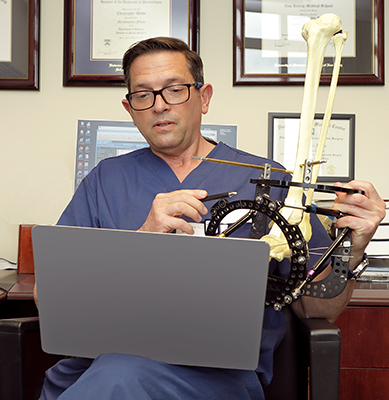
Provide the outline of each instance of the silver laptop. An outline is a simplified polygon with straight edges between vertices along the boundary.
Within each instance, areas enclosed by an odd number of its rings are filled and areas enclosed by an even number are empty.
[[[169,363],[185,365],[245,369],[254,370],[258,365],[268,269],[269,247],[266,243],[255,240],[136,232],[132,231],[37,225],[32,231],[37,286],[42,347],[47,353],[94,358],[103,353],[123,353],[147,357]]]

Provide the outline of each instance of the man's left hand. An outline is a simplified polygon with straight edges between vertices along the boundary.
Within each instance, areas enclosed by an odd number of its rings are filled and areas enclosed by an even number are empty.
[[[337,220],[335,227],[340,228],[349,227],[352,231],[352,242],[353,246],[352,251],[351,270],[360,263],[366,247],[370,241],[378,227],[378,226],[385,216],[385,203],[379,195],[374,187],[371,183],[363,181],[358,181],[354,180],[345,185],[338,183],[334,185],[338,186],[342,186],[353,189],[364,190],[365,194],[349,194],[342,192],[336,192],[337,196],[333,208],[338,210],[348,215]]]

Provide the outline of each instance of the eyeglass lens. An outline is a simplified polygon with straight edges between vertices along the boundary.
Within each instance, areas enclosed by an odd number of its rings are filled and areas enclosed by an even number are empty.
[[[160,94],[165,102],[171,105],[175,105],[183,103],[189,100],[190,93],[190,89],[187,85],[181,84],[172,85],[162,89],[159,91],[138,91],[133,93],[129,96],[129,100],[133,108],[137,110],[141,110],[151,108],[154,104],[156,96]]]

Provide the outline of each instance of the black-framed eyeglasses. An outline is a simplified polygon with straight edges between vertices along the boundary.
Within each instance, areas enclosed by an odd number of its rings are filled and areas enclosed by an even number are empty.
[[[126,98],[129,102],[132,109],[136,111],[141,111],[149,109],[153,107],[155,103],[157,95],[160,95],[164,101],[166,103],[170,105],[177,105],[182,104],[188,101],[190,97],[190,88],[194,87],[199,90],[203,85],[200,81],[195,83],[183,84],[175,84],[167,86],[159,90],[141,90],[126,94]]]

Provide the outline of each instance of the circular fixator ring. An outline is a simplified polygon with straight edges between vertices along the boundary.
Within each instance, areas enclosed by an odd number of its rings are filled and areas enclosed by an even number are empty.
[[[333,186],[334,185],[313,184],[297,182],[281,180],[263,179],[251,179],[250,182],[257,184],[264,184],[277,187],[288,188],[292,186],[295,187],[301,187],[307,189],[314,189],[315,191],[327,193],[343,192],[349,194],[362,194],[366,193],[362,190],[358,190],[349,188]]]
[[[290,304],[294,299],[292,295],[292,291],[307,275],[309,256],[307,244],[298,226],[289,224],[287,220],[279,213],[283,203],[271,199],[267,196],[259,196],[254,200],[240,200],[229,202],[224,199],[218,202],[211,208],[210,213],[212,217],[206,231],[206,236],[215,236],[218,228],[224,217],[234,210],[243,209],[250,209],[261,213],[267,216],[274,221],[283,233],[290,249],[290,262],[291,264],[290,273],[287,279],[280,278],[269,274],[268,281],[265,306],[273,306],[278,312],[286,304]]]

